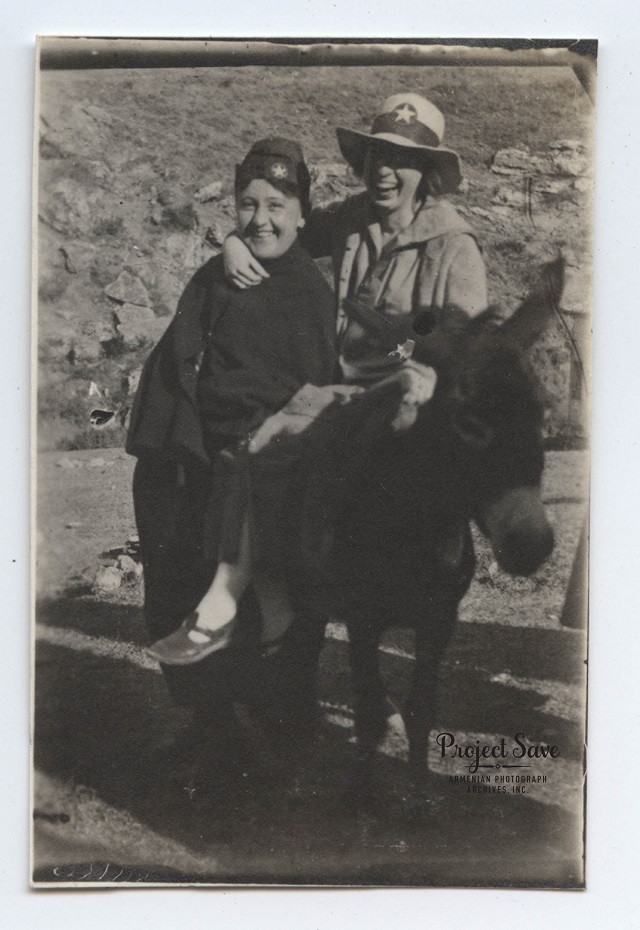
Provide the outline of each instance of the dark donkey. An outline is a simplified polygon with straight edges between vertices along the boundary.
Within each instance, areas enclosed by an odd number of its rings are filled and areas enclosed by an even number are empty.
[[[437,370],[437,386],[432,400],[420,408],[414,425],[404,432],[394,432],[390,425],[400,397],[393,387],[360,395],[342,410],[342,440],[333,439],[329,467],[323,469],[327,498],[333,501],[334,540],[331,561],[331,584],[334,613],[347,622],[358,747],[355,787],[359,797],[366,798],[374,752],[386,729],[388,705],[378,663],[378,647],[385,628],[392,626],[415,628],[416,663],[404,718],[409,741],[411,776],[420,789],[426,789],[428,738],[435,717],[437,676],[444,652],[452,634],[460,601],[470,585],[475,565],[469,522],[473,518],[489,539],[499,566],[513,575],[531,575],[553,551],[553,534],[540,501],[540,484],[543,467],[542,406],[522,352],[545,328],[562,291],[563,264],[559,261],[544,268],[542,284],[502,326],[490,310],[472,321],[461,311],[447,310],[438,321],[429,310],[414,319],[415,359]]]

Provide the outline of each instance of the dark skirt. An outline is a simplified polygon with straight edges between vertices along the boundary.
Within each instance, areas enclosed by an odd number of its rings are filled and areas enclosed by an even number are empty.
[[[210,508],[213,500],[213,470],[206,466],[184,467],[156,456],[144,456],[139,459],[134,472],[133,495],[144,573],[144,618],[151,642],[173,632],[197,605],[210,585],[217,567],[217,555],[211,544]],[[237,690],[254,677],[253,668],[242,671],[237,662],[253,664],[259,647],[260,615],[253,593],[250,589],[241,602],[234,642],[239,648],[229,649],[211,656],[192,666],[162,668],[174,702],[204,708],[216,707],[224,716],[233,700],[247,697]]]
[[[288,582],[295,616],[294,628],[279,665],[265,661],[261,651],[261,615],[253,590],[249,587],[239,606],[238,621],[230,647],[188,667],[162,666],[174,703],[216,709],[223,718],[235,700],[264,706],[274,699],[276,690],[287,690],[302,675],[302,681],[312,683],[326,623],[320,579],[295,540],[295,531],[288,530],[289,515],[295,509],[296,481],[286,479],[282,468],[266,457],[260,463],[260,473],[252,484],[251,496],[255,503],[254,521],[262,567]],[[186,467],[154,455],[140,457],[135,468],[133,486],[134,505],[144,571],[144,618],[151,642],[174,631],[200,601],[214,578],[220,554],[233,561],[234,526],[243,509],[238,509],[237,473],[224,461],[215,467],[195,464]]]
[[[300,473],[305,464],[301,443],[290,440],[276,442],[255,455],[250,455],[244,446],[235,451],[226,450],[214,457],[209,502],[207,506],[206,527],[207,546],[216,554],[219,561],[237,562],[241,531],[244,520],[249,519],[252,566],[257,570],[279,577],[286,576],[297,546],[296,533],[298,525],[297,516],[304,491]]]

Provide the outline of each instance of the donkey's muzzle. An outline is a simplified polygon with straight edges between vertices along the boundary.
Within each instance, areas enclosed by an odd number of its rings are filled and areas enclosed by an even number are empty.
[[[545,515],[538,487],[524,487],[510,490],[483,508],[482,520],[499,566],[505,571],[513,575],[528,576],[535,572],[551,554],[554,546],[554,533]]]

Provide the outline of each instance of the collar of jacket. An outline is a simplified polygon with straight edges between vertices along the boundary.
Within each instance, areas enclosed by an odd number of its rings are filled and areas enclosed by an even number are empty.
[[[474,230],[460,215],[452,204],[445,199],[428,199],[416,213],[410,225],[399,232],[397,236],[390,244],[391,249],[403,248],[422,243],[444,235],[463,234],[475,235]],[[365,191],[351,199],[352,215],[354,230],[367,228],[371,239],[374,243],[381,241],[380,226],[375,210]]]
[[[276,258],[260,260],[262,265],[272,278],[277,276],[288,275],[299,270],[308,256],[300,244],[297,238],[287,251],[282,255]]]

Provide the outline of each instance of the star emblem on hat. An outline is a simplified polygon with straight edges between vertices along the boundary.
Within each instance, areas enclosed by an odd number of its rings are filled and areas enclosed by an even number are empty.
[[[396,107],[393,112],[395,113],[396,122],[401,122],[409,124],[415,120],[417,116],[417,111],[413,106],[407,103],[405,103]]]
[[[274,178],[281,179],[286,179],[288,176],[288,171],[287,166],[280,162],[276,162],[271,167],[271,174]]]

